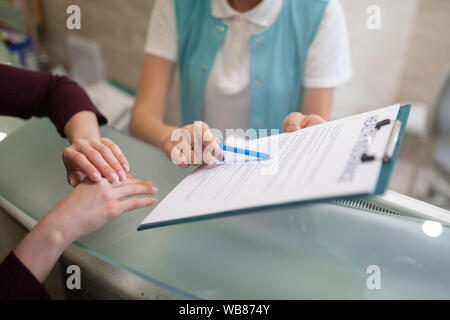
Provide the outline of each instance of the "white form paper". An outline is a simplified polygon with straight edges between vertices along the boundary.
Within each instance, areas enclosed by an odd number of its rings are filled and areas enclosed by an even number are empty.
[[[141,224],[149,227],[199,219],[213,214],[250,208],[294,202],[374,193],[382,165],[382,155],[391,131],[392,123],[378,130],[370,146],[370,152],[376,156],[375,161],[361,162],[361,154],[367,150],[367,137],[371,136],[377,122],[387,119],[396,120],[399,110],[399,104],[300,130],[293,133],[286,133],[250,141],[249,148],[270,154],[272,160],[243,162],[241,156],[234,160],[234,154],[226,154],[224,163],[220,165],[203,166],[197,169],[176,186],[147,217]]]

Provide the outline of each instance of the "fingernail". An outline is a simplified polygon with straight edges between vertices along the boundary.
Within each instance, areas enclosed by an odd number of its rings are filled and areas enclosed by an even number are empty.
[[[74,184],[74,179],[75,178],[71,177],[69,179],[69,183],[73,188]]]
[[[115,173],[111,173],[109,176],[110,180],[112,180],[112,182],[118,182],[118,180],[119,180],[117,175]]]
[[[130,171],[130,168],[128,164],[127,163],[123,163],[122,165],[125,171],[128,172]]]
[[[216,158],[218,161],[223,162],[224,160],[224,158],[223,153],[222,155],[221,153],[217,155]]]
[[[153,192],[156,193],[158,192],[158,188],[153,186],[152,189]]]
[[[120,176],[122,180],[126,180],[127,178],[127,176],[124,171],[120,170],[119,173]]]
[[[99,181],[101,179],[101,175],[98,173],[94,173],[93,176],[94,181]]]

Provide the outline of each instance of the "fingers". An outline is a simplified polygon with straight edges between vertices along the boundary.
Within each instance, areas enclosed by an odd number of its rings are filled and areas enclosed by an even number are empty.
[[[67,169],[69,173],[69,180],[70,178],[70,174],[77,169],[83,172],[88,176],[90,180],[96,182],[100,180],[102,176],[100,172],[97,169],[88,159],[84,154],[78,151],[74,148],[69,147],[64,149],[63,155],[63,159]],[[70,184],[70,179],[69,182]]]
[[[116,158],[122,166],[125,171],[128,172],[130,171],[130,166],[126,158],[119,147],[119,146],[109,139],[107,138],[100,138],[101,142],[110,148]]]
[[[321,117],[317,115],[310,115],[305,117],[302,128],[310,127],[316,125],[326,122],[326,120]]]
[[[72,174],[68,174],[67,179],[68,183],[74,188],[79,184],[78,178],[76,174],[74,173],[70,173]]]
[[[136,178],[136,177],[129,175],[127,180],[118,183],[114,190],[114,197],[118,197],[115,199],[121,199],[136,196],[143,195],[147,197],[142,197],[122,200],[118,201],[119,211],[121,213],[132,210],[152,205],[156,203],[158,199],[147,196],[155,194],[159,190],[153,186],[152,182]]]
[[[186,144],[183,142],[177,142],[167,141],[166,146],[165,145],[164,150],[168,159],[172,161],[175,164],[181,167],[182,168],[188,168],[191,162],[190,159],[190,146]],[[188,150],[187,155],[189,159],[184,155],[183,150]]]
[[[171,140],[166,143],[163,149],[169,159],[176,164],[183,168],[189,167],[191,165],[209,164],[218,161],[216,160],[223,161],[223,152],[219,146],[220,140],[214,136],[208,125],[202,122],[197,122],[183,127],[172,132]]]
[[[218,159],[221,155],[223,158],[223,153],[218,144],[218,139],[215,137],[207,124],[203,122],[195,122],[195,123],[184,127],[183,129],[187,130],[191,136],[190,155],[186,155],[186,151],[185,154],[186,158],[191,160],[191,164],[197,165],[204,164],[210,164],[214,162],[214,159]],[[189,149],[187,148],[182,150],[184,151]]]
[[[187,168],[192,164],[196,164],[196,159],[193,150],[194,145],[199,143],[194,141],[194,138],[196,138],[196,134],[194,134],[194,129],[193,125],[189,125],[182,128],[176,129],[172,134],[171,140],[167,142],[164,148],[166,154],[169,159],[175,164],[183,168]],[[201,164],[201,161],[198,163]],[[200,146],[201,149],[201,143]]]
[[[283,130],[286,132],[292,132],[300,129],[309,127],[326,122],[323,118],[317,115],[308,115],[306,116],[298,112],[294,112],[294,113],[289,114],[285,119],[283,123]]]
[[[146,207],[153,205],[157,202],[157,198],[147,197],[138,197],[140,198],[135,198],[123,200],[121,201],[117,204],[118,208],[119,215],[125,212],[141,208]]]
[[[68,173],[68,183],[74,188],[80,183],[84,181],[84,179],[86,179],[87,175],[82,172],[78,170],[73,172],[72,171],[69,175]]]
[[[219,146],[219,142],[217,141],[221,141],[216,137],[215,137],[209,127],[206,123],[202,123],[203,135],[203,146],[207,149],[203,153],[203,163],[210,164],[214,162],[214,159],[218,159],[222,158],[223,160],[223,152]]]
[[[85,141],[84,141],[77,144],[77,148],[87,159],[93,166],[95,166],[102,176],[106,178],[109,182],[113,183],[119,181],[119,177],[103,157],[102,154]]]
[[[185,154],[183,150],[179,150],[179,149],[175,147],[178,153],[178,159],[179,159],[177,163],[180,168],[187,168],[192,164],[194,160],[194,156],[192,150],[191,152],[190,146],[188,146],[185,148],[190,150],[186,153]]]
[[[286,117],[283,124],[283,130],[286,132],[292,132],[298,130],[302,128],[302,123],[305,116],[302,114],[298,112],[293,112]]]
[[[110,147],[106,145],[99,141],[91,141],[90,145],[96,150],[100,153],[103,158],[107,163],[117,174],[118,175],[120,180],[126,180],[126,174],[122,166],[119,162],[117,158],[114,154]]]
[[[151,182],[143,180],[138,179],[134,179],[130,182],[125,182],[120,186],[114,189],[114,191],[119,199],[140,195],[149,195],[154,194],[159,190],[153,186]]]
[[[68,175],[68,182],[72,185],[76,185],[86,177],[80,176],[78,180],[71,172],[78,171],[88,176],[87,177],[94,182],[99,181],[103,175],[111,183],[119,181],[126,180],[127,176],[126,172],[130,169],[129,163],[118,146],[109,139],[105,138],[99,139],[76,139],[71,146],[65,149],[63,155],[64,162]]]
[[[184,143],[182,150],[185,157],[189,160],[191,165],[198,165],[202,164],[203,137],[203,122],[195,122],[194,124],[188,125],[182,128],[187,131],[190,136],[190,144],[187,140],[188,145]]]

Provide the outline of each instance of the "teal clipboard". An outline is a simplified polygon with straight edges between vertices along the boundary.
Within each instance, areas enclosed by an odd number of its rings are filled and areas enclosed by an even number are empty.
[[[383,194],[388,187],[391,178],[395,163],[396,163],[404,136],[407,122],[411,108],[411,104],[408,105],[400,106],[397,118],[401,123],[401,126],[397,142],[392,156],[390,161],[383,163],[380,173],[379,178],[374,194],[375,195]]]
[[[388,187],[391,178],[395,163],[396,163],[404,136],[407,122],[411,108],[411,105],[400,106],[396,121],[397,120],[401,121],[401,125],[393,153],[389,161],[383,163],[377,184],[373,193],[369,194],[362,194],[338,197],[296,201],[282,204],[267,205],[258,207],[254,207],[232,211],[228,211],[215,213],[204,215],[164,221],[162,222],[140,225],[137,230],[140,231],[148,229],[190,222],[205,220],[215,218],[225,217],[244,214],[259,213],[277,208],[283,208],[291,206],[316,203],[342,199],[368,196],[373,195],[379,195],[384,193]]]

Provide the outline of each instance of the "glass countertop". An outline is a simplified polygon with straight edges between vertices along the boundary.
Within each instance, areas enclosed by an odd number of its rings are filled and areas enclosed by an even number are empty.
[[[19,128],[27,122],[23,120],[18,118],[6,116],[0,116],[0,142],[8,135]]]
[[[431,237],[424,232],[424,221],[406,217],[377,214],[327,203],[296,205],[275,209],[258,210],[253,213],[164,227],[138,232],[137,228],[150,209],[141,209],[125,214],[96,232],[76,243],[95,255],[186,298],[217,299],[332,299],[413,299],[450,298],[450,229],[444,226],[439,236]],[[71,189],[66,180],[60,153],[68,143],[61,138],[48,120],[32,119],[0,142],[0,195],[37,220],[45,216]],[[133,175],[152,181],[159,191],[157,196],[160,200],[191,171],[177,168],[157,149],[104,126],[100,131],[119,145],[127,156]],[[373,265],[379,266],[381,288],[372,290],[367,287],[367,268]]]

